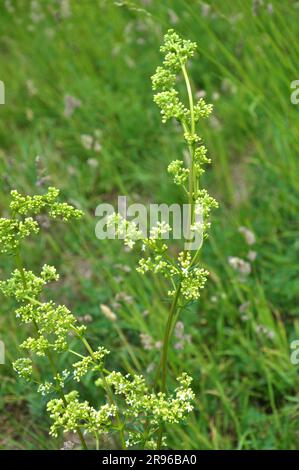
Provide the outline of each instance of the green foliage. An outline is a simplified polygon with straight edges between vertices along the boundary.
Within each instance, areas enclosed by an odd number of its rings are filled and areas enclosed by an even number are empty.
[[[233,2],[166,0],[162,2],[134,0],[120,7],[109,1],[77,2],[26,2],[3,2],[0,19],[2,60],[1,77],[6,86],[6,106],[0,106],[0,199],[1,217],[8,218],[9,192],[15,187],[23,194],[41,193],[40,188],[50,185],[61,188],[64,200],[85,211],[84,222],[66,228],[51,221],[41,213],[38,222],[43,228],[43,237],[27,238],[22,250],[23,263],[35,273],[40,273],[41,261],[56,266],[61,276],[59,282],[50,284],[47,292],[56,303],[63,302],[73,311],[81,325],[88,323],[88,339],[95,349],[101,344],[114,352],[107,357],[109,368],[127,373],[137,370],[154,380],[167,312],[164,281],[154,277],[153,282],[135,272],[135,254],[123,251],[117,242],[99,242],[94,235],[94,210],[99,201],[114,201],[115,194],[130,194],[132,201],[184,202],[180,187],[168,183],[165,170],[172,159],[185,160],[184,144],[178,136],[176,126],[168,125],[161,128],[159,116],[149,93],[149,77],[160,60],[158,52],[164,30],[173,27],[183,36],[199,44],[200,60],[196,57],[189,69],[190,80],[199,101],[201,97],[215,106],[213,116],[200,122],[200,133],[214,161],[202,176],[203,185],[220,203],[220,209],[213,212],[213,228],[201,254],[201,263],[211,274],[199,301],[190,305],[181,319],[185,334],[177,329],[169,352],[172,366],[168,387],[173,388],[183,366],[195,380],[192,385],[197,398],[194,412],[189,413],[188,426],[167,426],[168,444],[173,449],[294,449],[298,447],[298,369],[289,362],[289,341],[298,338],[298,187],[298,107],[290,103],[290,82],[298,77],[298,27],[296,2]],[[18,345],[29,335],[11,313],[14,303],[8,298],[1,303],[0,336],[6,347],[6,365],[0,365],[0,449],[51,449],[63,447],[61,438],[48,438],[49,421],[47,416],[45,399],[38,396],[31,384],[18,380],[10,364],[20,356]],[[93,376],[89,374],[81,378],[85,398],[96,408],[102,390],[91,386]],[[44,358],[34,358],[35,371],[43,370],[42,382],[52,381],[52,373]],[[5,256],[1,259],[0,276],[3,281],[14,268],[13,257]],[[246,267],[250,272],[244,275],[228,263],[228,257],[238,257]],[[57,361],[60,370],[73,369],[67,354],[58,354]],[[255,243],[249,246],[239,230],[243,225],[255,234]],[[113,323],[102,314],[99,304],[104,304],[114,316]],[[113,438],[99,442],[101,447],[110,448],[117,444]],[[182,80],[174,85],[185,103]],[[73,336],[72,348],[84,355]],[[150,337],[147,350],[139,335]],[[78,442],[76,436],[65,435],[64,440]],[[68,3],[70,15],[59,11]],[[177,254],[181,248],[173,246],[170,253]],[[256,256],[254,261],[248,259],[249,251]],[[34,7],[41,9],[41,15],[35,15]]]

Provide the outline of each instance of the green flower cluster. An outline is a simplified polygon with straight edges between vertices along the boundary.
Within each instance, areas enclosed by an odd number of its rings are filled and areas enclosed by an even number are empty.
[[[96,372],[97,371],[102,372],[104,366],[104,362],[103,360],[107,354],[109,354],[108,350],[102,347],[99,347],[96,352],[95,350],[92,355],[86,356],[79,361],[73,364],[74,369],[74,378],[78,383],[82,377],[90,371]]]
[[[193,223],[191,226],[191,230],[194,232],[196,231],[200,231],[203,233],[203,237],[206,238],[208,237],[208,231],[211,225],[209,219],[212,208],[218,208],[218,202],[211,196],[208,193],[205,189],[201,190],[197,190],[195,194],[195,199],[194,212],[196,216],[199,212],[202,216],[202,221]]]
[[[17,301],[21,302],[24,301],[28,301],[28,298],[35,299],[39,296],[44,286],[49,282],[58,280],[59,276],[57,273],[55,268],[48,265],[44,265],[40,274],[40,276],[36,276],[32,271],[28,271],[24,269],[18,269],[14,270],[10,278],[5,281],[0,281],[0,289],[5,296],[15,297]],[[26,315],[26,310],[25,308],[17,313],[24,314],[24,319],[28,318],[29,321],[32,321]]]
[[[177,379],[180,385],[175,391],[173,395],[169,397],[164,393],[150,393],[143,376],[135,375],[131,378],[129,374],[125,376],[119,372],[114,371],[105,378],[111,387],[112,386],[116,394],[123,396],[127,406],[125,413],[126,417],[150,416],[152,425],[157,425],[162,421],[166,423],[176,423],[184,419],[186,413],[190,412],[193,408],[192,403],[194,399],[194,394],[190,387],[192,380],[186,373]],[[101,383],[101,379],[97,383]]]
[[[183,39],[171,28],[164,36],[164,44],[160,48],[160,50],[165,56],[163,63],[164,67],[168,70],[171,70],[175,73],[179,71],[181,67],[187,63],[187,60],[193,56],[197,48],[197,44],[188,40]]]
[[[205,100],[202,98],[200,98],[196,105],[195,105],[193,110],[194,112],[194,119],[196,123],[201,119],[199,118],[205,118],[209,117],[213,110],[213,105],[211,104],[206,104]]]
[[[160,66],[158,66],[156,70],[156,73],[151,77],[152,79],[152,86],[153,90],[161,89],[164,90],[168,90],[173,88],[176,82],[176,74],[171,72],[169,69],[164,68]]]
[[[186,301],[197,300],[200,296],[200,292],[204,286],[208,275],[207,271],[192,264],[191,253],[181,252],[176,260],[168,255],[168,246],[164,241],[164,236],[171,231],[171,227],[166,222],[158,222],[156,226],[152,227],[148,238],[144,238],[141,231],[139,231],[136,224],[126,220],[119,214],[115,214],[109,218],[110,223],[116,221],[119,228],[116,232],[124,239],[127,246],[133,247],[137,241],[141,242],[141,252],[149,252],[149,256],[143,256],[138,263],[137,271],[143,274],[150,272],[163,275],[167,279],[171,280],[173,287],[180,283],[181,285],[181,292]],[[198,191],[199,196],[203,202],[204,213],[208,213],[214,201],[211,197],[207,195],[206,190]],[[174,296],[176,289],[168,290],[168,295]],[[194,225],[194,229],[198,228]]]
[[[30,196],[21,194],[16,190],[11,190],[11,200],[10,204],[11,218],[0,218],[0,253],[15,253],[18,249],[22,240],[32,234],[36,234],[39,230],[39,224],[33,217],[45,212],[53,219],[61,218],[66,221],[79,218],[84,214],[79,210],[66,203],[61,203],[57,201],[59,194],[59,190],[50,186],[46,194]]]
[[[53,378],[55,383],[47,381],[39,385],[37,390],[40,394],[44,396],[54,392],[58,392],[58,394],[61,389],[63,389],[65,385],[65,381],[68,379],[70,375],[70,371],[66,369],[61,372],[63,373],[57,373]]]
[[[163,90],[154,95],[154,100],[161,110],[162,117],[162,121],[165,122],[169,119],[174,118],[181,122],[183,130],[184,138],[189,148],[190,156],[187,169],[182,160],[175,160],[170,163],[168,167],[168,172],[173,175],[175,184],[181,185],[189,195],[189,202],[198,204],[203,203],[207,209],[207,198],[201,200],[198,192],[198,186],[199,178],[204,172],[204,165],[211,162],[207,155],[207,150],[205,146],[201,144],[201,138],[196,132],[196,125],[201,118],[207,118],[211,113],[213,108],[211,104],[207,104],[203,98],[200,98],[198,102],[194,105],[192,94],[191,87],[186,68],[188,59],[192,57],[196,49],[196,44],[181,38],[173,30],[169,30],[164,39],[164,44],[161,48],[161,51],[164,55],[163,67],[158,66],[156,72],[152,78],[152,82],[153,90]],[[178,91],[174,88],[176,80],[176,75],[180,72],[182,72],[186,85],[189,101],[189,109],[180,101]],[[205,233],[208,226],[208,221],[204,226],[192,228],[196,229],[203,229]],[[215,201],[211,200],[210,208],[216,207]],[[207,217],[207,210],[204,215]]]
[[[32,217],[27,217],[23,220],[20,220],[8,218],[0,218],[0,253],[8,253],[15,252],[19,247],[22,240],[32,234],[36,234],[39,230],[38,223],[34,221]]]
[[[189,109],[180,101],[178,91],[174,88],[176,81],[176,75],[182,67],[184,67],[188,59],[193,56],[196,49],[196,43],[192,43],[191,41],[181,39],[173,30],[169,30],[167,34],[164,37],[164,44],[160,49],[165,55],[163,63],[163,67],[159,66],[157,67],[156,72],[152,77],[153,91],[162,90],[155,94],[154,99],[155,103],[160,107],[163,122],[165,123],[168,119],[175,118],[179,121],[184,122],[190,122],[191,114]]]
[[[204,172],[205,171],[203,167],[206,164],[210,164],[212,160],[207,157],[207,148],[203,145],[197,146],[194,152],[194,165],[196,172],[198,176],[201,176]]]
[[[180,100],[178,95],[178,91],[174,89],[170,89],[156,94],[154,98],[155,103],[159,106],[161,110],[162,120],[163,123],[172,118],[176,118],[178,121],[182,121],[190,119],[190,111],[183,104]]]
[[[200,291],[204,288],[209,273],[204,269],[196,266],[192,266],[192,260],[190,252],[181,252],[178,257],[180,268],[181,281],[180,283],[182,296],[188,301],[195,300],[199,299],[200,295]],[[176,293],[172,290],[171,294],[173,295]]]
[[[138,272],[144,274],[151,271],[156,274],[160,273],[166,278],[172,280],[172,284],[176,287],[168,292],[168,296],[174,296],[176,291],[177,284],[179,283],[181,287],[181,294],[187,301],[196,300],[200,297],[200,292],[204,287],[209,273],[205,269],[190,265],[192,261],[190,253],[181,252],[178,257],[178,261],[175,265],[171,261],[163,259],[163,255],[159,254],[147,258],[143,258],[139,260]]]
[[[22,343],[21,347],[35,353],[40,356],[44,356],[48,350],[61,351],[67,349],[69,333],[75,330],[77,334],[81,334],[85,330],[85,326],[76,327],[76,319],[64,305],[56,305],[53,301],[41,303],[38,299],[45,284],[58,278],[55,268],[44,264],[40,276],[36,276],[32,271],[22,270],[16,269],[12,274],[11,278],[5,281],[0,281],[0,290],[6,296],[11,296],[21,303],[20,307],[16,311],[16,317],[20,319],[23,323],[32,323],[35,328],[35,337],[29,337]]]
[[[174,160],[169,164],[168,168],[168,172],[173,175],[174,175],[174,183],[178,185],[183,185],[188,181],[189,175],[189,169],[184,167],[184,162],[181,160]]]
[[[21,266],[13,271],[10,278],[4,281],[0,281],[0,291],[6,296],[14,297],[20,305],[16,310],[16,317],[24,324],[32,323],[34,335],[29,337],[21,344],[22,348],[39,356],[46,356],[51,351],[60,352],[67,349],[70,333],[82,334],[86,327],[76,325],[76,319],[64,305],[57,305],[53,302],[41,302],[39,298],[45,285],[50,282],[58,280],[59,276],[54,267],[47,265],[43,266],[39,276],[23,268],[19,258],[19,246],[22,239],[39,229],[37,222],[33,220],[31,216],[35,216],[47,209],[49,216],[56,217],[60,216],[65,220],[72,218],[79,218],[82,212],[65,203],[61,203],[57,201],[59,190],[50,187],[45,195],[24,196],[15,191],[10,192],[12,198],[10,208],[13,218],[9,219],[0,219],[1,247],[2,252],[15,252],[17,264]],[[29,380],[33,370],[31,359],[27,358],[19,358],[12,366],[23,379]],[[57,373],[54,379],[56,384],[62,382]],[[25,216],[25,220],[19,220],[21,216]],[[43,388],[49,388],[49,384]]]
[[[108,216],[107,221],[107,226],[114,230],[119,239],[124,239],[124,244],[132,249],[134,246],[137,240],[141,240],[143,237],[142,232],[138,229],[136,224],[133,222],[129,222],[119,214],[115,213]]]
[[[48,265],[44,265],[39,277],[31,271],[17,269],[13,271],[11,278],[5,281],[0,281],[0,291],[6,296],[13,296],[21,305],[16,311],[16,316],[24,323],[32,323],[35,328],[36,337],[29,337],[22,343],[21,347],[35,353],[40,356],[44,356],[48,350],[62,351],[67,348],[69,332],[76,328],[77,333],[84,331],[85,326],[76,327],[76,319],[64,305],[55,305],[53,301],[43,303],[38,300],[43,288],[47,283],[58,279],[58,275],[54,267]]]
[[[60,305],[56,306],[52,301],[38,305],[29,304],[20,311],[21,309],[17,310],[21,318],[24,313],[27,316],[33,313],[32,318],[33,323],[38,327],[38,335],[34,338],[30,337],[21,344],[21,347],[32,351],[39,355],[45,355],[46,351],[52,349],[55,351],[63,351],[67,349],[69,340],[69,333],[76,331],[77,334],[85,332],[86,327],[84,326],[77,327],[75,318],[65,305]]]
[[[154,91],[161,90],[154,96],[154,100],[161,109],[163,123],[173,117],[187,125],[191,123],[191,114],[193,114],[196,123],[202,117],[208,117],[212,110],[212,105],[206,103],[202,97],[193,108],[192,112],[180,101],[178,91],[174,88],[176,83],[176,76],[180,71],[184,71],[188,60],[194,55],[197,47],[196,43],[180,38],[180,36],[171,29],[164,37],[164,44],[160,49],[164,55],[163,66],[158,66],[155,73],[152,77],[152,86]]]
[[[101,348],[93,355],[99,354],[101,364],[97,370],[101,370],[103,376],[97,380],[96,384],[104,388],[108,385],[110,393],[113,391],[115,395],[123,398],[124,403],[121,407],[121,414],[124,421],[130,424],[132,430],[135,426],[136,430],[128,432],[127,446],[137,445],[144,440],[144,434],[139,431],[141,423],[147,420],[150,424],[147,433],[147,438],[150,442],[150,437],[156,432],[161,422],[171,424],[181,422],[193,408],[194,394],[190,387],[192,379],[186,374],[178,378],[179,385],[169,397],[164,393],[151,393],[143,376],[137,375],[132,376],[113,371],[109,373],[103,370],[102,358],[109,352]],[[47,408],[53,421],[51,428],[51,434],[57,436],[59,430],[75,432],[79,428],[89,433],[101,434],[106,433],[115,427],[115,420],[118,414],[118,407],[111,401],[96,409],[87,402],[80,402],[77,390],[65,395],[64,399],[54,399],[48,402]],[[73,365],[84,374],[89,370],[94,370],[93,363],[84,361]],[[54,389],[54,385],[47,382],[40,390],[44,394],[48,393]]]
[[[144,438],[144,435],[138,431],[142,422],[146,418],[150,424],[147,438],[149,442],[161,423],[172,424],[182,422],[193,409],[192,403],[195,397],[194,393],[190,387],[192,379],[185,373],[177,379],[179,386],[175,389],[173,394],[169,396],[161,392],[155,393],[150,391],[143,376],[139,375],[130,376],[130,374],[124,375],[119,372],[112,371],[105,379],[113,390],[115,394],[123,398],[125,403],[124,410],[124,416],[126,421],[135,424],[136,431],[131,431],[128,436],[127,446],[131,446],[140,444]],[[99,385],[103,385],[103,379],[98,379],[96,383]],[[154,442],[151,447],[156,448]]]
[[[43,195],[33,195],[35,196],[22,195],[16,190],[11,191],[12,200],[9,207],[14,215],[37,215],[44,211],[48,212],[49,217],[55,219],[61,217],[64,221],[80,218],[83,214],[81,211],[66,203],[65,202],[61,203],[57,201],[59,194],[59,190],[53,187],[49,187],[47,193]]]
[[[109,431],[113,423],[113,418],[116,413],[116,407],[113,405],[106,404],[100,407],[99,410],[94,409],[87,401],[80,402],[78,397],[79,393],[77,391],[73,391],[66,395],[64,399],[54,399],[48,402],[47,409],[53,422],[50,430],[50,434],[56,437],[58,436],[58,431],[63,429],[63,432],[77,432],[77,430],[81,428],[89,433],[103,434]]]
[[[30,381],[32,376],[33,370],[33,364],[31,359],[29,358],[18,358],[13,364],[13,368],[17,374],[25,380]]]

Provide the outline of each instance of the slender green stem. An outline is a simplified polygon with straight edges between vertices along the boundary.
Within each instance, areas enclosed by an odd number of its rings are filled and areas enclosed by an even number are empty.
[[[177,318],[177,313],[181,310],[175,306],[173,307],[176,311],[176,315],[173,315],[172,311],[173,303],[170,311],[167,322],[165,331],[165,335],[169,328],[167,327],[170,327],[170,331],[168,335],[169,339],[170,339],[174,327],[174,323],[171,318]],[[157,369],[152,386],[154,388],[156,388],[159,379],[161,367],[162,367],[164,353],[162,356],[158,366]],[[146,421],[144,434],[143,441],[143,449],[145,448],[149,435],[150,424],[150,420],[148,418]],[[165,341],[164,337],[163,350],[164,350]],[[179,299],[179,294],[178,292],[178,298],[176,299]],[[166,384],[166,378],[165,380],[165,386]],[[167,359],[166,357],[166,361],[167,363]],[[160,427],[159,430],[160,432]]]
[[[24,269],[20,253],[20,252],[19,248],[16,252],[16,263],[21,275],[23,285],[26,290],[27,288],[27,284]]]
[[[176,309],[180,294],[181,290],[181,284],[178,285],[171,307],[168,317],[163,343],[162,360],[162,380],[161,391],[165,393],[166,385],[166,380],[167,364],[169,344],[171,328],[173,319],[176,312]]]
[[[180,294],[181,288],[181,284],[179,284],[176,291],[171,307],[168,317],[164,336],[163,345],[161,366],[162,368],[162,373],[161,392],[164,393],[166,389],[167,369],[168,357],[168,353],[173,319],[175,315]],[[161,448],[163,433],[163,424],[161,424],[159,428],[157,445],[157,449]]]
[[[195,144],[190,144],[192,145],[188,145],[189,149],[190,156],[189,171],[189,206],[190,204],[189,213],[189,224],[192,225],[194,216],[194,192],[197,188],[197,177],[196,172],[194,166],[194,162]],[[185,64],[181,66],[187,90],[190,112],[190,130],[192,135],[195,135],[195,127],[194,106],[192,90],[191,85]],[[183,128],[185,132],[188,131],[188,128],[184,122],[183,124]],[[189,225],[189,234],[191,237],[191,230]]]
[[[194,159],[195,145],[189,145],[190,159],[189,189],[189,204],[191,204],[190,216],[190,220],[191,224],[193,223],[194,213],[194,205],[193,192],[198,190],[198,176],[194,167]],[[182,65],[182,70],[185,81],[186,86],[188,95],[190,109],[191,125],[191,133],[195,135],[195,127],[194,106],[192,90],[191,85],[187,71],[185,65]],[[200,246],[193,257],[190,266],[192,266],[197,262],[200,250],[201,250],[201,246]],[[184,130],[186,131],[185,125],[183,123]]]
[[[179,284],[177,288],[173,302],[170,311],[167,323],[164,339],[163,343],[162,362],[162,380],[161,391],[164,392],[166,388],[166,384],[167,364],[168,354],[170,335],[172,323],[174,316],[176,312],[176,309],[181,289],[181,284]]]
[[[99,435],[96,431],[95,435],[96,445],[96,450],[99,450],[100,448]]]
[[[190,264],[190,268],[191,267],[198,262],[198,258],[201,250],[201,246],[200,246],[195,253],[195,254],[192,259]]]
[[[186,85],[188,96],[190,109],[191,121],[191,133],[194,134],[195,132],[195,125],[194,110],[194,106],[192,90],[188,74],[185,65],[182,65],[182,70]]]

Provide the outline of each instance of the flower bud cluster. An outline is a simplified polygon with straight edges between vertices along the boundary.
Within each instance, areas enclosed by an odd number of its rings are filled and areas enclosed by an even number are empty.
[[[53,187],[49,187],[47,193],[43,195],[38,195],[30,196],[21,194],[16,190],[11,190],[11,200],[10,204],[11,218],[0,218],[0,253],[15,253],[19,248],[21,241],[32,234],[39,233],[39,227],[38,220],[34,220],[34,216],[38,216],[45,211],[51,219],[55,219],[60,218],[65,221],[81,218],[83,212],[66,203],[61,203],[57,201],[59,194],[59,190]]]
[[[102,347],[99,347],[96,352],[95,350],[92,355],[86,356],[79,361],[73,364],[74,372],[74,378],[78,383],[82,377],[90,371],[96,372],[97,371],[101,372],[103,368],[104,364],[103,360],[107,354],[109,354],[108,350]]]
[[[60,217],[66,221],[72,219],[80,218],[83,214],[81,211],[66,203],[65,202],[61,203],[57,201],[59,194],[59,190],[53,187],[49,187],[47,193],[43,195],[33,195],[35,196],[22,195],[16,190],[11,190],[11,195],[12,199],[10,205],[11,212],[15,215],[32,215],[37,215],[46,210],[51,218],[55,219]]]
[[[61,399],[54,399],[48,402],[47,409],[53,422],[50,430],[50,434],[56,437],[58,436],[58,431],[63,429],[63,432],[77,432],[77,429],[83,429],[90,433],[96,433],[101,434],[106,432],[111,428],[116,411],[115,405],[105,404],[97,410],[90,405],[87,401],[81,402],[78,397],[78,391],[73,391],[66,395],[65,396],[65,400]]]

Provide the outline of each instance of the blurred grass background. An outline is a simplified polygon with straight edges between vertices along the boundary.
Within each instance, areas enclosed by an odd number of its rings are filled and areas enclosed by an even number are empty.
[[[161,125],[158,109],[153,105],[150,78],[160,61],[159,48],[164,33],[170,26],[199,45],[199,53],[193,61],[190,72],[196,93],[214,104],[215,111],[211,119],[202,123],[201,132],[214,163],[204,177],[204,184],[221,204],[214,214],[210,239],[204,246],[202,260],[212,274],[201,301],[186,310],[181,320],[190,339],[171,351],[172,374],[175,378],[183,369],[193,376],[197,400],[196,409],[185,425],[170,429],[169,446],[178,449],[298,449],[298,426],[299,412],[298,369],[290,363],[290,340],[299,338],[299,267],[298,263],[299,241],[298,107],[290,103],[290,83],[298,78],[299,1],[237,0],[233,1],[165,0],[114,1],[110,0],[0,0],[0,39],[1,61],[0,78],[6,86],[6,104],[0,107],[0,210],[5,216],[11,188],[34,194],[51,184],[60,188],[65,199],[85,210],[85,220],[70,227],[46,226],[42,237],[27,244],[26,264],[37,271],[44,262],[56,265],[61,274],[61,280],[53,289],[52,296],[67,304],[83,321],[88,320],[90,341],[113,350],[110,359],[110,367],[130,371],[138,369],[150,377],[159,357],[159,342],[162,338],[167,309],[165,289],[160,280],[139,276],[134,270],[137,258],[123,250],[119,242],[100,241],[95,238],[95,207],[102,202],[116,203],[118,193],[128,195],[131,202],[183,202],[182,196],[165,171],[168,163],[182,154],[183,144],[174,124]],[[49,440],[45,403],[30,387],[17,380],[10,365],[19,354],[18,345],[27,334],[19,328],[13,314],[13,305],[1,300],[0,337],[6,344],[6,365],[0,367],[0,448],[32,449],[59,448],[61,441]],[[243,275],[231,266],[228,257],[238,257],[250,264],[250,273]],[[111,323],[101,312],[99,304],[107,304],[117,315],[117,323]],[[82,394],[96,403],[97,392],[88,378]],[[244,226],[255,234],[255,243],[249,246],[239,228]],[[140,335],[151,335],[154,348],[144,351]],[[9,259],[1,259],[1,278],[7,277],[11,267]]]

